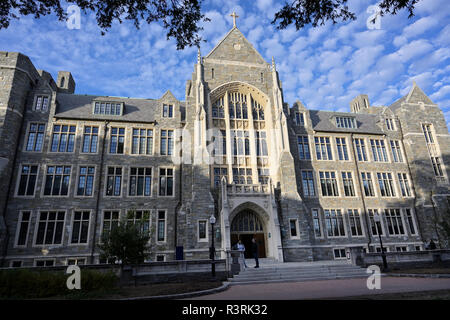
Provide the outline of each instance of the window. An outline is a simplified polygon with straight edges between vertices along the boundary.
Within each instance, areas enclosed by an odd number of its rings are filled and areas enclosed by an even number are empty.
[[[304,118],[304,114],[302,113],[296,112],[295,115],[295,120],[296,124],[300,126],[304,126],[305,124]]]
[[[85,153],[96,153],[97,151],[98,139],[98,129],[100,128],[93,126],[85,126],[84,128],[82,152]]]
[[[405,210],[406,218],[408,222],[409,228],[409,232],[410,230],[411,235],[416,235],[417,233],[415,221],[414,215],[411,209],[407,208]]]
[[[226,147],[227,149],[226,140],[226,132],[225,130],[215,131],[218,135],[212,137],[213,141],[213,147],[214,147],[213,151],[213,155],[219,155],[217,156],[226,155]],[[224,160],[221,158],[218,158],[214,160],[216,161]],[[218,163],[220,162],[215,162]]]
[[[298,229],[298,220],[296,219],[290,219],[289,222],[290,237],[293,238],[299,238]]]
[[[361,222],[361,218],[359,213],[357,209],[348,209],[348,215],[350,223],[351,235],[354,236],[363,236],[362,226]]]
[[[158,210],[158,214],[157,229],[157,241],[160,242],[165,242],[166,230],[165,231],[166,223],[166,212],[163,210]]]
[[[53,259],[49,259],[45,260],[35,260],[35,266],[38,267],[47,267],[54,266],[55,262]]]
[[[269,180],[269,169],[267,168],[259,168],[257,169],[258,175],[258,182],[261,184],[267,185]]]
[[[299,156],[300,160],[310,160],[311,158],[310,150],[309,146],[308,137],[306,136],[299,136],[297,137]]]
[[[73,152],[75,143],[76,126],[68,125],[53,125],[52,141],[51,148],[51,152]]]
[[[316,195],[315,192],[314,180],[313,175],[313,171],[309,170],[302,170],[301,173],[302,177],[303,195],[307,197],[312,197]]]
[[[264,131],[256,131],[256,146],[257,156],[268,156],[268,152],[266,138],[266,132]],[[248,150],[249,151],[248,154],[251,152]]]
[[[403,197],[411,197],[412,195],[412,193],[410,187],[409,180],[408,182],[408,177],[406,173],[398,173],[398,177],[401,191]]]
[[[71,259],[67,259],[67,265],[85,265],[86,263],[86,258],[69,258]]]
[[[336,142],[338,154],[339,160],[349,160],[348,152],[347,150],[346,139],[344,138],[336,138]]]
[[[21,171],[19,183],[17,193],[18,196],[34,196],[36,181],[37,181],[38,167],[37,165],[31,165],[25,164],[21,166]]]
[[[431,144],[434,143],[433,133],[432,132],[432,128],[431,124],[422,124],[422,128],[424,133],[427,144]]]
[[[325,216],[325,220],[327,231],[328,238],[329,237],[341,237],[345,236],[345,230],[343,217],[340,209],[325,209],[324,212]]]
[[[157,255],[156,257],[156,261],[159,262],[164,262],[165,260],[165,255]]]
[[[384,140],[382,140],[370,139],[371,146],[373,158],[374,161],[379,162],[388,162],[388,159],[384,142]]]
[[[88,240],[88,233],[90,221],[90,211],[75,211],[74,214],[73,222],[72,227],[72,232],[71,243],[74,244],[87,244]]]
[[[123,105],[122,103],[110,102],[94,102],[94,108],[93,112],[94,114],[107,115],[122,115],[123,113]]]
[[[391,173],[377,173],[378,180],[381,194],[382,197],[395,197],[395,193],[394,186]]]
[[[129,196],[151,196],[152,176],[152,168],[141,168],[131,167],[130,169],[129,192]]]
[[[198,241],[208,241],[207,228],[207,220],[202,220],[198,221]]]
[[[162,155],[172,155],[173,153],[173,142],[174,144],[173,137],[173,130],[161,130],[161,134],[160,153]]]
[[[405,235],[405,232],[401,215],[400,209],[386,209],[384,210],[387,223],[387,226],[389,235]]]
[[[173,170],[172,168],[160,168],[159,173],[159,195],[162,196],[172,196],[174,195]]]
[[[251,97],[252,111],[253,120],[256,121],[261,121],[265,120],[264,113],[264,109],[262,105],[261,105]]]
[[[339,128],[356,128],[356,126],[355,119],[352,117],[336,117],[336,126]]]
[[[108,210],[103,212],[103,218],[102,235],[103,235],[119,225],[120,216],[118,210]]]
[[[396,130],[394,125],[395,121],[391,118],[386,118],[385,120],[387,129],[391,131],[392,131]]]
[[[41,211],[39,216],[37,233],[35,245],[62,244],[65,216],[65,211]]]
[[[352,174],[351,172],[342,172],[342,177],[344,189],[344,193],[346,197],[347,196],[354,197],[355,195],[354,187],[353,183]]]
[[[231,136],[233,139],[232,151],[234,156],[246,156],[250,155],[250,146],[249,131],[236,130],[232,130],[231,132]],[[266,148],[267,150],[267,145]]]
[[[95,172],[95,167],[91,166],[80,166],[79,170],[79,174],[77,188],[77,196],[92,196],[93,194],[93,187]]]
[[[111,129],[110,142],[110,153],[113,154],[124,154],[124,150],[125,128],[112,127]]]
[[[329,137],[315,137],[315,143],[317,160],[333,160],[331,148],[330,139]]]
[[[320,220],[319,211],[318,209],[312,209],[312,214],[314,231],[315,237],[318,238],[322,237],[322,233]]]
[[[145,233],[149,233],[150,231],[150,222],[151,218],[149,210],[129,210],[127,213],[127,223],[131,224],[136,225],[136,223],[141,223],[141,231]]]
[[[431,157],[431,159],[435,176],[443,177],[444,176],[441,165],[440,158],[438,157]]]
[[[132,154],[152,154],[153,152],[153,130],[149,129],[143,129],[133,128],[132,143]]]
[[[223,96],[217,100],[212,106],[212,117],[215,118],[225,119],[224,104],[224,98]]]
[[[34,110],[39,111],[47,111],[49,106],[49,96],[39,95],[36,97],[35,103]]]
[[[107,170],[107,181],[106,196],[120,196],[121,194],[122,178],[122,167],[108,167]]]
[[[247,95],[237,92],[229,92],[228,95],[228,101],[229,107],[228,105],[230,119],[248,119],[247,99]]]
[[[407,250],[407,246],[396,246],[396,252],[406,252]]]
[[[23,261],[19,260],[14,260],[13,262],[12,260],[10,266],[13,268],[18,268],[22,267],[23,263]]]
[[[336,176],[335,172],[325,171],[320,171],[319,174],[322,192],[322,196],[335,196],[335,197],[339,196],[339,195]]]
[[[334,258],[337,259],[345,259],[346,257],[346,250],[344,249],[335,249],[333,250],[334,254]]]
[[[167,117],[172,118],[173,116],[173,105],[163,104],[163,117]]]
[[[253,184],[252,177],[252,169],[248,168],[232,168],[233,180],[234,183],[237,184]]]
[[[211,71],[211,78],[214,79],[214,68],[212,68]]]
[[[364,139],[361,139],[357,138],[359,139],[354,139],[354,141],[357,153],[358,161],[368,161],[365,145]]]
[[[26,147],[26,151],[41,151],[42,149],[44,139],[45,131],[45,124],[35,123],[30,123],[28,134]]]
[[[214,170],[214,186],[217,187],[219,186],[223,177],[225,177],[228,181],[228,171],[226,167],[215,167]]]
[[[44,190],[44,195],[53,196],[64,196],[68,195],[69,190],[69,186],[71,171],[71,166],[48,166],[47,168],[45,185]]]
[[[403,162],[403,158],[401,150],[400,143],[398,140],[391,140],[390,142],[392,154],[395,163],[396,162]]]
[[[17,246],[26,246],[28,238],[30,224],[31,222],[31,211],[22,211],[20,213],[17,230],[16,243]]]
[[[372,177],[370,172],[362,172],[361,174],[364,191],[366,197],[374,197],[375,195],[374,189],[373,186]]]
[[[379,215],[378,209],[368,209],[368,212],[371,229],[372,235],[377,236],[380,234],[381,235],[383,235],[383,230],[381,222],[381,214],[380,217],[380,221],[377,222],[374,217]]]

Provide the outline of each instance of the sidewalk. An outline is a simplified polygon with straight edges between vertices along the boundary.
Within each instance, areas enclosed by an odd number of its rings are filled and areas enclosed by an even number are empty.
[[[386,277],[381,277],[381,290],[369,290],[366,285],[367,278],[300,282],[275,283],[247,285],[239,285],[231,286],[228,290],[218,293],[192,298],[194,300],[296,300],[303,299],[340,298],[352,296],[389,293],[410,292],[450,289],[450,279],[416,278]]]

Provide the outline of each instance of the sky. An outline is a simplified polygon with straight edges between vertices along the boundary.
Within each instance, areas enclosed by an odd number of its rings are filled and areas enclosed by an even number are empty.
[[[202,11],[212,21],[203,23],[202,37],[208,41],[201,45],[201,54],[205,57],[233,26],[233,20],[229,15],[234,11],[238,14],[237,27],[269,63],[274,56],[283,88],[285,102],[292,106],[295,101],[300,101],[309,109],[350,112],[349,103],[357,94],[367,93],[372,106],[389,105],[409,92],[414,81],[443,111],[449,128],[450,122],[450,0],[420,0],[416,6],[414,18],[409,18],[406,9],[393,16],[385,16],[379,19],[380,25],[367,25],[373,13],[370,8],[378,2],[371,0],[348,0],[349,8],[357,15],[357,21],[330,23],[314,28],[308,26],[298,31],[292,26],[284,30],[278,30],[271,23],[275,12],[279,10],[284,2],[274,0],[236,1],[203,0]],[[9,28],[0,30],[0,50],[20,52],[30,57],[36,68],[49,71],[56,80],[58,70],[71,71],[76,83],[76,93],[158,99],[169,89],[179,100],[184,100],[186,81],[191,78],[197,58],[197,48],[176,50],[175,40],[167,40],[165,31],[159,23],[143,24],[138,31],[130,22],[116,23],[106,35],[102,36],[93,14],[81,14],[79,29],[70,29],[53,15],[47,16],[37,20],[29,16],[11,22]]]

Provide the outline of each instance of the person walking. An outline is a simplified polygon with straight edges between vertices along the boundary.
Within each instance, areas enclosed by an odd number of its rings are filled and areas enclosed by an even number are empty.
[[[237,246],[237,250],[241,251],[240,258],[243,260],[241,260],[243,263],[245,268],[249,267],[246,265],[245,258],[245,247],[241,240],[239,240]]]
[[[259,268],[258,251],[258,244],[257,244],[255,239],[253,236],[252,241],[252,250],[253,256],[255,260],[256,263],[255,268]]]

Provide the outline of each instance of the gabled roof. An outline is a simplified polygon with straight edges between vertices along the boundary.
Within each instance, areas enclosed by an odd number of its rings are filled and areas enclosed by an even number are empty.
[[[431,101],[431,100],[414,81],[411,89],[408,94],[399,99],[389,106],[389,108],[393,111],[394,111],[401,107],[402,103],[413,103],[415,104],[419,102],[422,102],[426,104],[432,104],[434,105],[435,103]]]
[[[332,132],[345,132],[347,133],[352,132],[357,133],[380,134],[384,134],[381,128],[377,124],[377,115],[357,113],[351,113],[337,112],[317,110],[310,110],[309,113],[312,124],[312,126],[315,131]],[[357,128],[353,129],[349,128],[338,128],[334,120],[335,116],[350,117],[354,117],[357,124]]]
[[[78,119],[107,120],[142,122],[151,122],[155,121],[155,116],[160,110],[160,100],[129,98],[89,95],[82,95],[58,93],[56,99],[58,105],[56,110],[55,117],[63,118]],[[97,101],[120,102],[124,102],[124,112],[122,116],[93,114],[92,109],[92,101]]]
[[[205,57],[205,59],[211,59],[233,61],[245,62],[250,63],[267,64],[267,63],[257,50],[253,46],[245,37],[242,33],[237,27],[233,27],[217,45]]]

